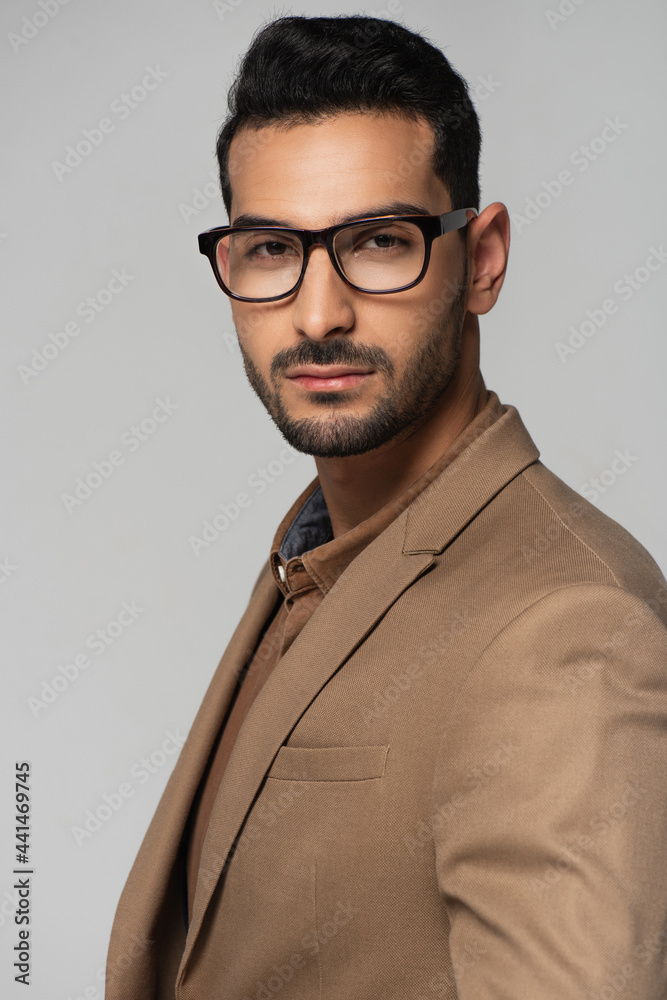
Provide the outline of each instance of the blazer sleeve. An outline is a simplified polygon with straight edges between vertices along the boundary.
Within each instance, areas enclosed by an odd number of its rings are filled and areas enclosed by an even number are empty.
[[[552,592],[521,613],[490,643],[463,683],[444,731],[434,777],[431,820],[435,844],[438,887],[450,918],[450,953],[459,1000],[661,1000],[667,996],[667,628],[647,603],[620,588],[584,583]]]

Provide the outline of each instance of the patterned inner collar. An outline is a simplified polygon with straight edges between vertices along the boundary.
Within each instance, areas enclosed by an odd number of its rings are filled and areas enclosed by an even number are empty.
[[[281,556],[287,561],[291,558],[298,556],[332,539],[333,535],[332,527],[328,511],[320,484],[316,488],[300,509],[286,533],[279,551]]]

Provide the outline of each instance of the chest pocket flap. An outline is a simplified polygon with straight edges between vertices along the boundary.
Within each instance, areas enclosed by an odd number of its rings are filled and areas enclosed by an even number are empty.
[[[307,748],[286,746],[281,746],[267,777],[285,780],[323,781],[354,781],[380,778],[384,776],[389,745],[383,745]]]

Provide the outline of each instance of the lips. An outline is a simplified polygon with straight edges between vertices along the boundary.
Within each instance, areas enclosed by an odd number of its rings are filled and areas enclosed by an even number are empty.
[[[300,366],[291,370],[287,373],[287,377],[292,378],[303,376],[313,377],[326,379],[341,376],[345,376],[355,374],[367,374],[372,372],[372,369],[365,367],[356,367],[337,365],[311,365],[307,366]]]
[[[338,390],[357,386],[372,376],[374,370],[366,368],[357,368],[346,366],[301,366],[290,371],[287,376],[291,381],[308,390]]]

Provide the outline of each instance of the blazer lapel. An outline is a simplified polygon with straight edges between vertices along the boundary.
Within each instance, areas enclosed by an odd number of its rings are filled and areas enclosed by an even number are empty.
[[[154,994],[150,961],[134,963],[125,974],[123,957],[134,953],[136,939],[150,939],[157,924],[191,805],[213,745],[236,685],[238,674],[252,650],[279,593],[267,564],[266,569],[258,581],[248,606],[235,631],[212,679],[142,843],[120,898],[111,934],[107,967],[115,970],[113,979],[114,997],[126,997],[141,995],[151,998]]]
[[[219,789],[203,848],[191,922],[177,982],[182,982],[211,897],[232,850],[237,835],[272,762],[297,721],[319,691],[395,600],[434,561],[431,553],[404,554],[403,550],[406,516],[404,512],[357,556],[334,585],[274,669],[253,703],[243,723]]]

